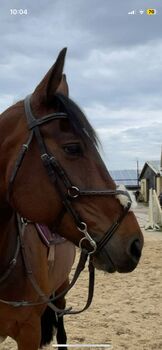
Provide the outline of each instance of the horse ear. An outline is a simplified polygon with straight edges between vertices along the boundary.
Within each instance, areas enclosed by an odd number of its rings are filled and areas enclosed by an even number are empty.
[[[56,92],[61,93],[64,95],[68,97],[69,95],[69,88],[67,82],[65,73],[64,75],[63,73],[61,81],[56,91]]]
[[[65,49],[62,49],[58,56],[56,61],[49,71],[47,73],[43,79],[36,88],[33,94],[33,96],[37,97],[45,102],[47,102],[54,94],[59,88],[60,87],[61,89],[63,85],[65,85],[65,83],[63,84],[62,80],[64,79],[62,74],[64,66],[64,64],[67,48],[63,48]],[[66,78],[65,81],[66,83]]]

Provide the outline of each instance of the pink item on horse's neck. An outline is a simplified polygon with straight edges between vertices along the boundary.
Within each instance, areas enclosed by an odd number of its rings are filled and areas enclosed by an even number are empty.
[[[60,236],[58,233],[52,232],[50,230],[47,225],[41,224],[36,223],[35,225],[38,232],[44,244],[48,247],[50,247],[52,245],[60,244],[66,240],[65,238]]]
[[[36,223],[35,226],[43,243],[49,248],[48,255],[48,267],[49,285],[50,283],[49,288],[51,292],[51,294],[54,289],[56,291],[64,282],[67,278],[70,272],[75,259],[75,255],[76,251],[75,246],[74,244],[63,237],[62,237],[57,233],[55,233],[51,232],[49,228],[45,225]]]

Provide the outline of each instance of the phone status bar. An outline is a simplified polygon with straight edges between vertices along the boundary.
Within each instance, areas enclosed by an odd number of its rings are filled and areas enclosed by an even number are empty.
[[[133,9],[129,11],[128,10],[128,15],[140,15],[140,16],[144,15],[153,16],[158,14],[158,13],[157,9],[153,8],[155,9],[151,8],[146,8],[148,9]]]

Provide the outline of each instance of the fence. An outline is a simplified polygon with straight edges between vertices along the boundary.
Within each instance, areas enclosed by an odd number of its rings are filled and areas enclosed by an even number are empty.
[[[148,222],[146,226],[145,227],[146,230],[157,231],[158,231],[162,230],[162,209],[160,205],[158,197],[156,191],[151,188],[149,191],[149,207]]]

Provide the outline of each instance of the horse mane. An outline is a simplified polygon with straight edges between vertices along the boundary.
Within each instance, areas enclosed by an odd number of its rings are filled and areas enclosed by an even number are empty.
[[[56,93],[54,97],[55,101],[59,102],[61,111],[67,113],[68,117],[69,120],[76,133],[80,136],[82,140],[86,143],[86,141],[90,140],[96,148],[98,148],[100,143],[97,135],[96,132],[91,125],[83,112],[77,104],[72,100],[68,97],[65,96],[60,93]]]

